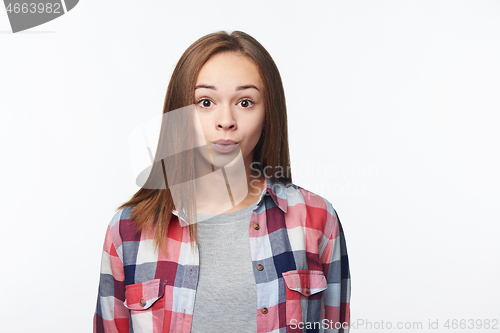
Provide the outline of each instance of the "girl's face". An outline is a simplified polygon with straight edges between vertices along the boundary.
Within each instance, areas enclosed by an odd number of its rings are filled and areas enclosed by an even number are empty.
[[[205,149],[198,149],[198,151],[206,161],[218,166],[223,166],[237,156],[240,149],[247,168],[252,161],[253,151],[261,136],[264,117],[264,98],[263,93],[264,85],[257,66],[249,57],[232,52],[223,52],[212,56],[202,67],[197,78],[194,95],[197,114],[201,125],[202,133],[199,126],[195,132],[197,146],[208,145],[209,150]]]

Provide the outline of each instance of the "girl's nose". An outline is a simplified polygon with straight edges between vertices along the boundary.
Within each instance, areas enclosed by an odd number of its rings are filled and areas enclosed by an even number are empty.
[[[233,130],[237,128],[236,122],[234,118],[233,112],[230,106],[225,105],[221,107],[220,107],[218,111],[217,128],[224,129],[226,130],[233,129]]]

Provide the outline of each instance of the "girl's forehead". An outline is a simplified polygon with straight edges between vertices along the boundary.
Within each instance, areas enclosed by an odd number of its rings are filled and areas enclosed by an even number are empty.
[[[249,58],[247,56],[234,53],[225,53],[217,54],[210,58],[201,68],[196,81],[196,85],[211,86],[217,90],[217,85],[222,86],[230,85],[235,87],[249,85],[256,85],[259,89],[262,84],[262,80],[258,66]]]

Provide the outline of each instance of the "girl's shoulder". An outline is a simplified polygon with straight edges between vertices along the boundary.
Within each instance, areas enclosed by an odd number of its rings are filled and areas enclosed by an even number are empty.
[[[293,207],[297,205],[303,206],[306,209],[324,210],[330,214],[335,215],[336,213],[331,202],[323,196],[319,195],[314,192],[293,183],[288,182],[286,183],[272,183],[272,192],[274,192],[277,198],[286,201],[287,208],[289,207]]]
[[[317,230],[323,230],[332,228],[336,228],[339,223],[336,211],[330,201],[324,197],[313,192],[301,186],[289,182],[287,183],[272,183],[272,187],[269,192],[277,204],[288,215],[288,219],[297,220],[305,227],[311,227]]]
[[[131,212],[134,207],[124,207],[116,211],[108,225],[108,227],[115,241],[118,241],[117,237],[118,238],[123,241],[136,241],[140,240],[141,236],[141,232],[136,230],[136,226],[133,219],[131,217]]]

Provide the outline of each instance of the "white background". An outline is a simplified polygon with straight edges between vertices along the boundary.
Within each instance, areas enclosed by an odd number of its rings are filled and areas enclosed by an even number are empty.
[[[500,319],[499,133],[500,119],[500,1],[344,1],[326,2],[254,1],[239,4],[233,1],[86,1],[60,18],[24,32],[12,34],[6,12],[0,9],[0,130],[1,223],[0,323],[2,332],[90,332],[96,302],[102,244],[106,227],[118,206],[136,192],[129,156],[127,136],[140,124],[162,112],[166,88],[174,66],[185,49],[199,37],[220,30],[241,30],[253,36],[271,53],[281,73],[287,100],[293,182],[330,200],[342,221],[347,241],[352,280],[352,321],[371,321],[373,329],[359,325],[354,332],[376,332],[377,323],[419,322],[439,321],[440,332],[454,331],[443,327],[447,319]]]

